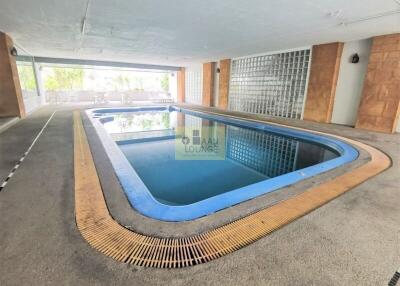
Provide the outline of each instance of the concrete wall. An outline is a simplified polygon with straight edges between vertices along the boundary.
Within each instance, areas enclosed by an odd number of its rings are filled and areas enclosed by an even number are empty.
[[[22,92],[24,105],[26,114],[31,113],[40,107],[45,103],[45,99],[42,92],[38,92],[43,89],[43,84],[41,78],[41,74],[40,70],[37,65],[30,63],[25,63],[17,62],[18,74]],[[35,85],[31,85],[32,81],[34,81]]]
[[[26,114],[28,114],[34,111],[42,105],[42,98],[39,96],[38,95],[36,91],[34,91],[22,90],[23,96],[23,100]]]
[[[339,75],[337,84],[331,123],[333,123],[353,126],[356,124],[358,109],[360,103],[364,80],[367,69],[372,40],[373,39],[363,39],[365,40],[354,41],[345,43],[343,49],[340,65]],[[351,58],[356,53],[359,55],[360,59],[359,63],[355,64],[351,63]]]

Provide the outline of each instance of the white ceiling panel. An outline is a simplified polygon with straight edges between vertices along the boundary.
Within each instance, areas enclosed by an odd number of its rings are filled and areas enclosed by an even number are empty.
[[[400,32],[400,0],[250,0],[246,1],[230,0],[213,1],[209,0],[88,0],[43,0],[39,1],[25,0],[16,0],[10,1],[0,0],[0,30],[10,34],[16,43],[30,53],[37,56],[120,61],[155,64],[182,65],[277,50],[287,49],[321,43],[362,39],[377,35]]]

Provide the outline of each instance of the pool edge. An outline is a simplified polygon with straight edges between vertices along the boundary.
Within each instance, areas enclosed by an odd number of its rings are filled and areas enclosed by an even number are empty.
[[[371,177],[376,175],[389,167],[391,163],[390,158],[377,149],[360,142],[334,135],[321,132],[317,133],[335,137],[366,150],[371,155],[371,160],[348,173],[341,175],[270,207],[256,212],[233,222],[198,235],[179,238],[162,238],[140,234],[125,228],[112,218],[107,208],[89,146],[79,113],[77,110],[74,114],[74,150],[75,196],[76,223],[82,235],[91,246],[116,260],[138,265],[168,268],[183,267],[203,263],[225,255],[245,246],[321,206]],[[285,126],[290,128],[305,129],[291,126]]]
[[[358,151],[352,146],[340,140],[311,132],[307,130],[296,130],[288,126],[269,124],[269,122],[256,121],[238,117],[226,116],[218,113],[206,112],[192,108],[188,108],[177,105],[167,106],[121,107],[99,108],[93,108],[86,110],[86,114],[94,127],[111,162],[125,194],[132,208],[136,210],[143,215],[150,218],[167,222],[192,221],[218,212],[233,206],[276,191],[280,189],[332,170],[356,160],[359,155]],[[100,113],[147,111],[162,111],[170,109],[188,114],[206,118],[213,117],[212,120],[217,120],[226,124],[232,124],[247,128],[254,128],[261,131],[266,131],[305,140],[333,149],[341,155],[339,157],[301,169],[239,188],[189,204],[176,206],[162,203],[155,198],[117,145],[105,130],[102,125],[93,115]]]

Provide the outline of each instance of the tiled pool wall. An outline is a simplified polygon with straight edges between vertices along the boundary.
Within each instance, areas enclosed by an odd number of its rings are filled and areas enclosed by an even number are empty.
[[[118,177],[131,206],[144,215],[153,218],[166,221],[179,221],[192,220],[218,211],[242,202],[279,189],[305,179],[333,169],[355,160],[358,156],[358,151],[350,145],[334,138],[275,125],[219,115],[186,109],[173,106],[167,107],[144,107],[122,108],[107,108],[86,110],[88,115],[96,130]],[[97,118],[111,113],[122,112],[142,112],[144,111],[179,111],[187,114],[242,127],[266,131],[313,142],[330,148],[338,152],[340,156],[334,159],[263,181],[231,191],[188,205],[172,206],[161,203],[154,198],[130,163],[117,145],[107,133],[101,123]]]

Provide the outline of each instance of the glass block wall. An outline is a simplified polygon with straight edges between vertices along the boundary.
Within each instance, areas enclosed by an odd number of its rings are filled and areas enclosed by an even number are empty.
[[[263,133],[249,129],[240,128],[232,126],[227,126],[227,136],[226,157],[267,176],[268,177],[274,177],[294,171],[296,168],[296,161],[298,145],[298,141],[284,137],[277,137],[275,134]]]
[[[190,70],[185,72],[185,102],[190,103],[197,104],[201,104],[202,102],[202,71],[201,69],[199,70]]]
[[[274,116],[300,119],[302,115],[310,57],[310,49],[296,51],[242,58],[232,60],[229,94],[229,101],[228,105],[230,110]]]

